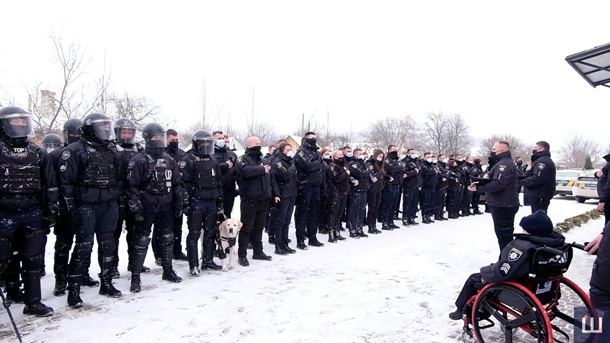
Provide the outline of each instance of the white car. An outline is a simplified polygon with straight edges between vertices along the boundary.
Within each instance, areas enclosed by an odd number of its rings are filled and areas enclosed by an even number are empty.
[[[589,199],[599,199],[597,191],[597,178],[595,178],[595,174],[598,170],[585,170],[578,176],[572,188],[572,193],[575,198],[577,202],[582,203]]]
[[[555,195],[572,195],[572,188],[577,178],[582,171],[583,170],[570,169],[565,170],[556,170],[556,186]]]

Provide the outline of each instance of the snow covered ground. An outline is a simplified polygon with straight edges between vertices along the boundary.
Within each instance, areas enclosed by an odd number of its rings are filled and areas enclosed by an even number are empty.
[[[156,266],[150,252],[145,263],[154,270],[142,276],[143,290],[138,294],[130,294],[125,243],[121,245],[120,278],[113,282],[123,293],[123,298],[113,299],[98,295],[98,288],[83,287],[81,296],[85,302],[85,309],[74,310],[67,307],[66,298],[52,296],[53,285],[52,260],[54,236],[50,234],[47,251],[47,275],[42,280],[43,302],[55,309],[55,315],[48,318],[35,318],[21,315],[23,304],[11,307],[25,342],[103,342],[110,341],[133,342],[279,342],[461,342],[461,323],[449,320],[447,314],[454,309],[454,301],[466,277],[484,265],[495,261],[499,253],[490,214],[404,228],[363,239],[352,239],[286,256],[274,255],[271,262],[250,260],[250,268],[237,265],[229,273],[204,271],[198,279],[188,276],[188,262],[174,262],[174,267],[183,280],[179,285],[161,281],[161,268]],[[554,222],[591,210],[596,205],[592,202],[580,204],[568,197],[557,197],[551,201],[549,213]],[[587,290],[593,258],[576,249],[573,262],[567,276]],[[590,222],[566,234],[567,241],[589,241],[602,230],[603,218]],[[15,337],[5,311],[0,307],[0,341],[12,341]],[[530,207],[522,207],[517,215],[516,225],[521,217],[530,213]],[[90,275],[96,275],[100,268],[93,263]],[[265,253],[273,254],[273,248],[265,242]]]

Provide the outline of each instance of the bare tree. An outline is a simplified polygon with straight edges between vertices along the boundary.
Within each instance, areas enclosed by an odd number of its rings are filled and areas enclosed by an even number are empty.
[[[379,120],[371,125],[369,129],[364,131],[362,134],[367,140],[375,146],[385,150],[390,145],[395,145],[402,148],[417,148],[419,139],[418,140],[417,125],[410,115],[406,115],[399,117],[388,117]]]
[[[131,95],[126,92],[119,94],[110,94],[108,101],[108,110],[114,114],[109,115],[114,119],[123,118],[131,119],[135,123],[138,130],[141,130],[147,122],[159,121],[160,107],[155,105],[152,100],[145,97]]]
[[[585,166],[587,159],[594,161],[598,161],[601,157],[601,150],[599,144],[592,139],[588,139],[580,133],[572,133],[566,138],[561,146],[561,150],[559,154],[560,160],[565,166],[572,168],[582,168]]]
[[[54,59],[60,70],[60,81],[52,84],[57,84],[57,92],[48,90],[53,87],[43,86],[43,82],[38,82],[27,89],[29,104],[28,108],[32,114],[35,133],[42,135],[46,133],[58,130],[62,118],[81,117],[94,110],[105,109],[106,103],[105,97],[110,81],[110,74],[106,72],[105,68],[98,80],[92,82],[88,80],[83,80],[83,76],[91,60],[86,56],[84,48],[75,42],[66,43],[61,36],[51,32],[50,37],[54,50]]]
[[[448,115],[442,112],[435,113],[431,112],[426,115],[427,120],[423,125],[423,129],[420,138],[420,147],[424,150],[439,153],[447,153],[445,154],[470,152],[470,148],[472,143],[472,139],[469,133],[469,128],[460,114],[456,113],[452,115]]]
[[[275,131],[273,127],[269,122],[257,120],[252,123],[248,123],[248,125],[245,132],[245,136],[241,137],[241,141],[245,141],[246,138],[254,136],[258,137],[261,141],[261,145],[266,146],[275,144],[281,138],[286,138],[284,137],[280,137]]]
[[[478,153],[480,157],[487,157],[490,153],[493,146],[497,141],[505,141],[509,143],[511,152],[511,156],[513,159],[517,157],[522,157],[525,161],[529,160],[531,153],[530,145],[526,144],[519,138],[510,134],[495,134],[490,137],[482,141]]]

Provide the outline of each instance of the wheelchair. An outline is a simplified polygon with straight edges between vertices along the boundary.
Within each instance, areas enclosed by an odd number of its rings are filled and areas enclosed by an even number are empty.
[[[519,342],[561,343],[566,342],[597,342],[596,331],[593,327],[598,323],[598,316],[587,294],[577,285],[563,275],[569,267],[572,257],[572,245],[566,244],[560,249],[541,247],[536,249],[531,262],[529,276],[519,282],[488,283],[481,287],[476,295],[472,296],[467,302],[462,339],[466,342],[504,342],[508,343]],[[575,308],[583,309],[583,313],[575,321]],[[570,334],[578,332],[578,339],[572,339]]]

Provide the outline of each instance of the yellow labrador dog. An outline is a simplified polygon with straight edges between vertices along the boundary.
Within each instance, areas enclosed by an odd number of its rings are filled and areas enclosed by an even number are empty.
[[[242,227],[243,223],[234,218],[228,218],[219,225],[220,243],[221,251],[219,251],[219,257],[222,263],[222,270],[226,272],[230,269],[233,269],[232,263],[232,259],[236,252],[236,246],[237,238],[239,231]],[[227,261],[227,254],[228,256],[228,264]]]

